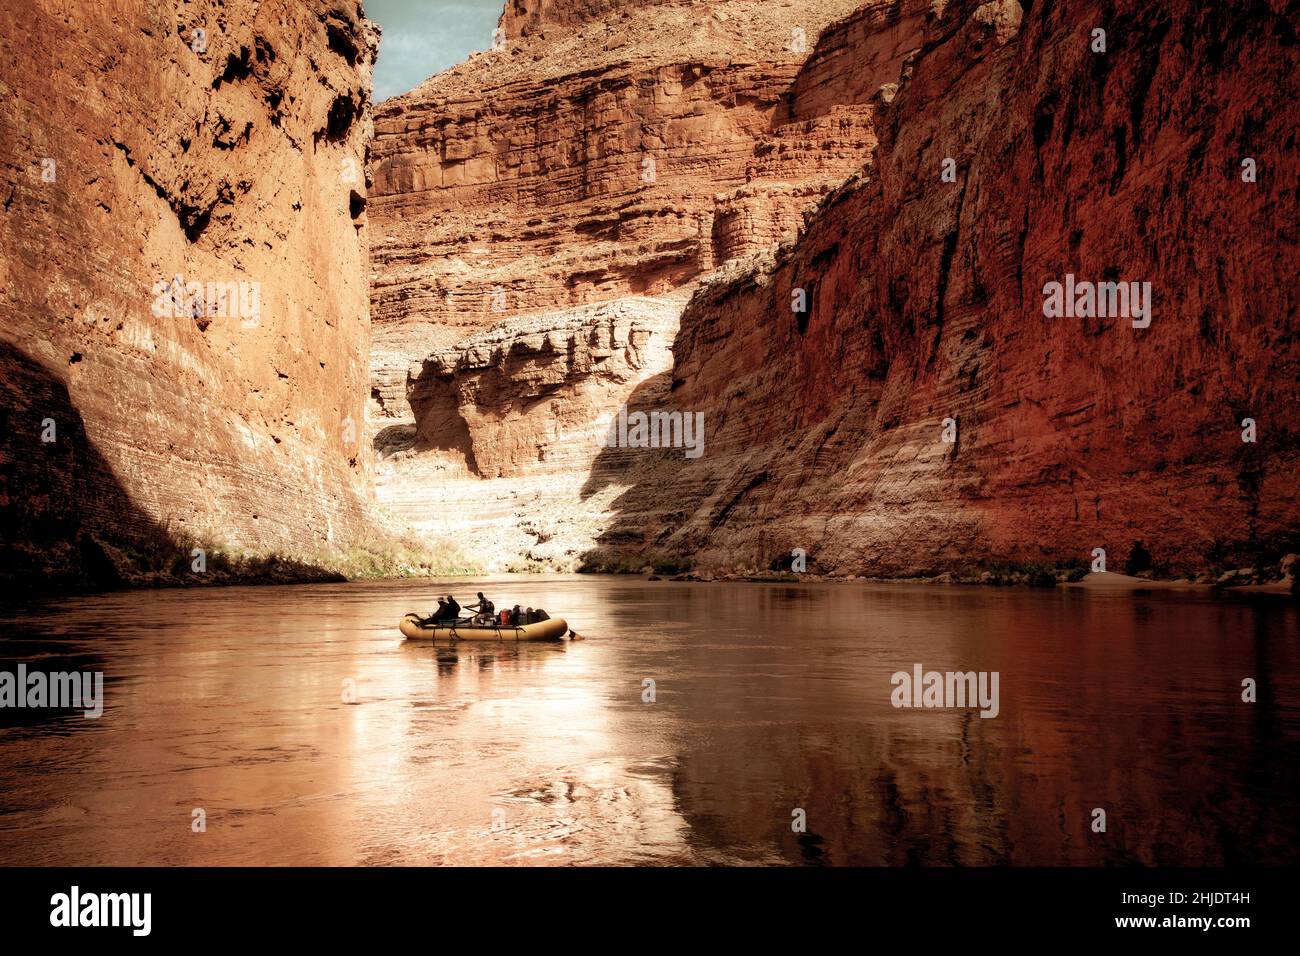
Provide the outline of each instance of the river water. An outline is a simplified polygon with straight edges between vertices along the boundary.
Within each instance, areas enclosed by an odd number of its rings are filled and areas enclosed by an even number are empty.
[[[100,670],[106,678],[103,716],[0,709],[0,864],[897,864],[1296,863],[1300,798],[1300,629],[1294,604],[1284,599],[911,585],[679,583],[616,577],[522,577],[452,585],[462,604],[481,586],[496,602],[546,606],[586,639],[553,645],[403,643],[395,625],[404,611],[431,606],[432,585],[408,582],[136,592],[74,598],[3,611],[0,657],[5,669]],[[924,670],[998,672],[998,714],[984,719],[975,708],[894,708],[891,673]],[[1241,700],[1246,678],[1256,681],[1256,702]]]

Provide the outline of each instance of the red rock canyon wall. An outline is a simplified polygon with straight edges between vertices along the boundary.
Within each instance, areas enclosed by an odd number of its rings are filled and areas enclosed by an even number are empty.
[[[511,42],[480,54],[378,108],[371,213],[375,226],[373,310],[380,330],[401,325],[470,333],[522,312],[579,305],[625,295],[666,293],[726,260],[795,234],[803,209],[864,159],[874,142],[851,114],[818,123],[815,116],[791,117],[782,97],[825,22],[853,8],[852,0],[774,5],[722,0],[712,4],[510,3],[501,22]],[[525,23],[562,25],[546,35],[530,36]]]
[[[374,351],[372,421],[380,457],[378,499],[419,529],[487,530],[470,536],[483,562],[501,568],[532,562],[571,568],[612,516],[580,493],[598,450],[598,418],[668,366],[678,313],[692,284],[705,272],[795,238],[807,209],[864,162],[874,144],[869,105],[831,104],[793,114],[787,91],[826,21],[853,8],[853,1],[773,5],[723,0],[707,4],[511,4],[502,15],[502,31],[510,40],[379,108],[372,168]],[[474,453],[425,440],[433,408],[452,416]],[[551,348],[522,344],[546,326],[555,330]],[[612,316],[634,347],[600,329]],[[508,371],[523,378],[507,389],[498,387]],[[436,404],[424,401],[432,387],[443,396]],[[496,349],[485,366],[484,342]],[[546,423],[548,409],[564,424]]]
[[[839,573],[923,574],[1010,562],[1081,563],[1103,547],[1116,571],[1140,541],[1159,572],[1179,574],[1277,559],[1300,541],[1297,304],[1297,84],[1296,5],[1279,2],[1214,5],[1000,2],[936,4],[881,118],[873,167],[824,201],[803,237],[771,266],[705,287],[688,306],[674,350],[672,403],[706,412],[709,452],[696,462],[662,454],[658,469],[614,503],[624,514],[606,533],[606,552],[642,549],[694,557],[699,563],[770,566],[804,547],[811,569]],[[1127,317],[1047,318],[1044,287],[1069,275],[1094,281],[1143,280],[1153,284],[1150,325],[1140,329]],[[888,32],[860,34],[858,64],[897,47]],[[793,290],[809,293],[808,312],[792,313]],[[1105,53],[1090,48],[1096,28],[1107,31]],[[1242,441],[1246,418],[1258,425],[1257,442]],[[956,442],[944,442],[944,418],[956,421]],[[953,182],[941,178],[946,158],[955,159]],[[852,92],[852,76],[830,86]],[[1247,158],[1258,178],[1243,182]]]
[[[1080,563],[1103,547],[1114,570],[1141,541],[1158,571],[1174,575],[1273,558],[1299,545],[1296,301],[1297,4],[1276,0],[1218,5],[940,0],[865,4],[824,31],[799,70],[745,65],[708,41],[717,22],[742,36],[779,32],[754,6],[511,4],[502,23],[518,42],[433,80],[383,113],[375,162],[384,245],[376,257],[375,314],[413,332],[375,367],[394,407],[437,384],[441,404],[400,408],[412,435],[435,435],[455,423],[457,442],[407,443],[400,454],[457,470],[455,501],[492,512],[490,543],[530,529],[543,554],[510,542],[497,550],[549,563],[619,564],[658,554],[712,566],[778,567],[803,547],[811,569],[838,574],[924,574],[1015,562]],[[580,410],[593,363],[568,360],[566,348],[456,348],[456,339],[500,323],[507,339],[516,309],[549,310],[622,294],[690,290],[710,266],[672,341],[672,368],[646,363]],[[629,17],[690,20],[674,49],[700,55],[639,66],[570,67],[562,31],[626,38]],[[590,448],[596,425],[621,403],[704,413],[706,451]],[[1131,317],[1046,317],[1044,287],[1069,275],[1089,282],[1151,282],[1151,324],[1135,328]],[[590,464],[580,488],[522,499],[501,480],[546,482],[566,455],[517,378],[540,366]],[[389,489],[436,527],[427,480],[397,470]],[[638,184],[636,163],[651,142],[667,157],[656,184]],[[472,93],[474,75],[505,69],[499,87]],[[490,314],[491,288],[509,289],[507,316]],[[480,459],[507,463],[498,476],[464,466]],[[1245,418],[1257,423],[1257,441],[1242,442]],[[796,289],[808,298],[805,312],[792,311]]]
[[[7,573],[105,580],[117,569],[172,567],[171,549],[199,541],[305,557],[343,546],[360,531],[369,490],[369,458],[363,441],[368,335],[365,175],[370,70],[378,37],[357,3],[344,0],[119,0],[97,3],[37,0],[5,4],[0,15],[0,52],[4,105],[0,115],[0,386],[4,391],[0,479],[0,548]]]

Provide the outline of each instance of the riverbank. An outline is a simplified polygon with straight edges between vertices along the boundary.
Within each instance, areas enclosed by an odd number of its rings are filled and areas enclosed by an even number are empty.
[[[543,578],[571,573],[538,568],[492,572],[466,559],[454,543],[442,541],[427,545],[409,537],[367,539],[348,549],[306,557],[238,549],[220,545],[192,548],[163,565],[143,559],[139,553],[105,548],[107,567],[104,574],[92,580],[2,581],[11,588],[22,587],[26,593],[79,594],[132,589],[256,586],[414,580]],[[738,565],[731,569],[689,569],[688,565],[661,560],[637,566],[633,561],[615,567],[587,568],[576,573],[582,577],[607,575],[633,577],[653,582],[810,584],[901,584],[1039,588],[1058,587],[1110,593],[1150,591],[1225,592],[1297,597],[1296,555],[1287,555],[1276,566],[1203,572],[1195,577],[1162,578],[1150,573],[1091,572],[1080,566],[1009,564],[957,573],[887,577],[753,569]]]
[[[640,568],[605,572],[642,575],[653,581],[788,583],[906,583],[948,585],[1059,587],[1108,592],[1163,590],[1168,591],[1225,591],[1293,596],[1297,595],[1296,555],[1289,554],[1273,567],[1234,569],[1217,573],[1206,571],[1196,577],[1161,578],[1149,573],[1135,575],[1116,572],[1090,572],[1081,567],[1025,566],[1009,565],[962,574],[947,572],[938,575],[892,577],[823,575],[810,572],[766,571],[739,568],[729,571],[666,571],[663,566],[647,565]]]
[[[240,548],[212,538],[178,541],[168,536],[152,542],[111,543],[84,535],[76,544],[82,557],[79,574],[0,574],[0,584],[8,591],[27,595],[84,594],[118,590],[337,583],[415,578],[467,577],[484,573],[482,568],[466,558],[452,541],[423,542],[405,534],[375,533],[338,549],[296,552]]]

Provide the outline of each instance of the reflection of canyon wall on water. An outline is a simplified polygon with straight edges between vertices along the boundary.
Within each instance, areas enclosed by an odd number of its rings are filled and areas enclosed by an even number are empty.
[[[141,567],[169,568],[196,541],[306,556],[344,546],[361,528],[370,473],[362,440],[368,333],[364,176],[375,33],[355,2],[132,0],[112,6],[41,0],[5,6],[0,25],[6,106],[0,113],[0,327],[3,347],[4,433],[0,443],[0,548],[6,573],[54,573],[100,580]],[[178,279],[174,293],[159,294],[155,284]]]
[[[802,596],[806,603],[788,624],[835,636],[801,648],[818,674],[812,681],[773,665],[781,651],[751,643],[734,649],[730,672],[719,667],[717,647],[701,648],[688,670],[698,677],[663,705],[697,715],[709,732],[685,735],[671,775],[677,808],[703,858],[768,862],[774,849],[788,862],[835,865],[1216,865],[1289,860],[1297,822],[1285,804],[1296,783],[1296,771],[1265,772],[1262,767],[1295,767],[1295,745],[1284,729],[1286,682],[1274,679],[1296,627],[1289,607],[1223,604],[1214,610],[1225,633],[1244,634],[1254,653],[1220,643],[1181,646],[1151,639],[1156,633],[1201,632],[1204,608],[1143,598],[1091,603],[1081,618],[1076,610],[1085,595],[1050,591],[1010,601],[995,592],[942,595],[901,591],[862,622],[869,639],[843,630],[843,620],[863,617],[860,595],[838,589],[810,597],[806,590],[754,594],[756,615],[778,631],[782,604]],[[889,704],[890,673],[915,661],[937,671],[984,668],[1000,671],[999,714],[983,720],[974,709],[896,710]],[[1260,679],[1260,704],[1242,705],[1236,674],[1244,668]],[[1106,811],[1106,832],[1092,831],[1096,808]],[[1177,768],[1171,775],[1150,772],[1157,758]],[[792,829],[796,809],[804,811],[806,832]],[[862,655],[863,640],[870,640],[875,654]],[[701,605],[720,600],[698,591]],[[1192,686],[1200,705],[1188,706]]]
[[[758,83],[750,49],[710,45],[719,30],[785,40],[800,12],[745,12],[735,5],[654,5],[639,13],[608,4],[518,3],[507,8],[508,45],[434,79],[384,112],[379,125],[375,313],[384,323],[373,368],[379,392],[425,389],[430,356],[488,325],[598,299],[699,284],[672,343],[672,369],[649,375],[631,392],[603,389],[592,422],[621,402],[705,412],[707,452],[697,460],[660,450],[595,452],[582,491],[523,496],[490,473],[456,491],[459,508],[513,520],[525,554],[545,563],[629,561],[652,554],[693,558],[700,566],[767,565],[805,547],[811,571],[921,574],[1003,562],[1079,562],[1100,546],[1118,563],[1142,540],[1158,571],[1182,573],[1276,557],[1299,546],[1296,303],[1291,289],[1297,270],[1297,48],[1293,12],[1277,1],[1220,5],[950,0],[867,3],[822,32],[802,66],[789,56]],[[505,440],[516,476],[545,482],[557,458],[531,405],[480,387],[525,354],[505,349],[439,358],[443,412],[464,419],[463,456],[479,458]],[[1151,325],[1134,328],[1132,316],[1045,318],[1043,287],[1070,274],[1085,282],[1151,282]],[[418,446],[399,448],[381,494],[436,523]],[[569,362],[559,348],[535,354],[574,428],[591,366]],[[681,54],[668,65],[647,34],[626,27],[638,15],[650,16]],[[568,42],[606,36],[614,46],[578,61]],[[389,422],[423,434],[442,428],[401,408]],[[637,187],[638,163],[654,157],[658,183]],[[527,536],[540,514],[561,527]],[[1258,441],[1241,441],[1245,418],[1256,421]],[[945,418],[956,422],[956,442],[941,440]]]

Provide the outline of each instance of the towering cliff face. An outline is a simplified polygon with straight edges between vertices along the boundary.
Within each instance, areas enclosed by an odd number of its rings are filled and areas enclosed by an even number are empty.
[[[1182,574],[1294,551],[1299,543],[1296,304],[1297,71],[1294,1],[1238,3],[1202,10],[1197,5],[976,0],[869,2],[824,32],[788,88],[742,127],[754,135],[731,136],[749,183],[725,183],[703,206],[712,220],[693,240],[679,234],[697,265],[725,263],[690,300],[673,346],[673,368],[647,377],[628,395],[606,392],[595,422],[626,401],[634,409],[702,412],[706,450],[606,448],[595,453],[581,490],[563,502],[548,499],[546,518],[571,529],[568,556],[597,564],[642,561],[647,554],[692,559],[700,566],[787,564],[793,549],[808,551],[809,568],[834,573],[926,574],[984,564],[1090,561],[1094,548],[1105,549],[1112,569],[1148,550],[1156,570]],[[658,257],[664,247],[603,233],[588,217],[613,222],[600,188],[570,192],[547,213],[487,222],[494,196],[527,209],[511,166],[492,160],[472,170],[473,156],[509,156],[508,136],[451,134],[478,105],[460,110],[451,91],[460,80],[436,78],[415,100],[446,88],[437,108],[385,145],[388,220],[409,224],[438,203],[479,220],[461,245],[387,225],[376,309],[451,321],[436,303],[460,248],[484,261],[462,271],[483,287],[525,276],[513,290],[535,306],[574,296],[573,276],[591,277],[593,294],[650,291],[681,281]],[[479,384],[516,367],[511,352],[463,352],[412,369],[406,387],[414,395],[436,367],[443,400],[412,426],[428,435],[457,419],[465,459],[507,433],[518,446],[542,434],[526,404],[499,400]],[[796,131],[831,127],[856,171],[819,201],[804,230],[770,253],[789,212],[752,213],[799,184],[782,186],[790,168],[826,176],[816,189],[846,179],[845,165],[817,169],[818,149],[799,148]],[[610,3],[511,4],[502,23],[511,37],[591,30],[591,16],[621,37],[629,11]],[[1109,316],[1045,306],[1052,284],[1135,283],[1133,306],[1150,290],[1150,310],[1120,310],[1117,285]],[[586,386],[583,364],[546,359],[574,395]],[[518,167],[543,171],[532,198],[563,187],[564,175],[539,160]],[[494,475],[459,496],[493,505],[505,500]],[[548,467],[513,459],[512,481]],[[621,229],[643,206],[614,204]],[[470,329],[491,321],[470,307],[460,319]],[[519,85],[535,105],[551,105],[543,89]],[[875,146],[871,163],[853,161],[854,148]],[[657,93],[656,110],[678,101]]]
[[[498,339],[514,336],[520,314],[533,316],[522,328],[552,325],[563,338],[587,305],[623,299],[616,312],[647,324],[645,346],[610,378],[611,363],[594,366],[603,384],[589,389],[586,366],[546,352],[548,389],[564,391],[569,418],[582,406],[589,423],[666,365],[684,288],[718,265],[755,254],[797,234],[805,211],[867,159],[874,144],[869,106],[840,103],[796,110],[787,92],[823,25],[854,2],[766,4],[721,0],[708,3],[510,3],[500,20],[503,44],[381,106],[377,116],[370,215],[375,227],[373,290],[375,337],[372,411],[380,454],[387,459],[378,488],[380,500],[420,528],[449,520],[437,502],[481,500],[461,512],[491,514],[492,535],[475,535],[488,562],[510,567],[522,556],[570,567],[603,525],[577,493],[599,449],[593,441],[557,454],[554,433],[536,415],[506,430],[529,446],[530,491],[513,487],[522,472],[488,490],[478,472],[468,484],[442,448],[402,442],[417,431],[416,411],[404,392],[425,390],[432,366],[424,360],[471,335],[462,358],[439,357],[467,404],[484,401],[472,375],[460,378],[484,330],[499,328]],[[496,414],[487,403],[465,408],[469,440],[496,443],[502,436],[478,429]],[[538,522],[533,506],[546,513],[546,523],[582,528],[581,534],[531,537]],[[480,447],[475,460],[498,458]],[[646,296],[664,300],[647,311]],[[499,515],[518,520],[507,531]]]
[[[698,461],[666,460],[615,503],[624,513],[606,534],[606,554],[639,547],[693,556],[703,564],[788,562],[792,548],[807,549],[810,568],[835,572],[924,573],[1006,561],[1082,561],[1103,547],[1115,571],[1140,541],[1159,571],[1187,572],[1294,551],[1300,531],[1297,366],[1297,140],[1295,3],[1243,3],[1207,9],[1117,2],[1103,14],[1091,4],[1001,2],[936,4],[883,114],[874,166],[823,202],[805,235],[768,267],[704,288],[687,308],[675,349],[672,402],[707,415],[709,452]],[[1150,318],[1045,316],[1051,282],[1151,282]],[[860,33],[858,64],[877,55],[881,34]],[[810,296],[806,313],[790,310],[797,288]],[[859,80],[842,75],[831,87],[852,91]],[[1242,440],[1252,418],[1257,440]]]
[[[666,376],[672,362],[670,348],[683,302],[660,298],[629,298],[509,321],[433,353],[410,370],[409,382],[384,391],[381,398],[391,422],[376,435],[378,498],[416,530],[432,536],[454,536],[462,552],[497,570],[570,569],[617,515],[610,505],[622,489],[611,485],[596,496],[583,492],[607,426],[593,411],[617,407],[632,392]]]
[[[782,96],[826,20],[853,7],[851,0],[773,5],[719,0],[711,3],[510,3],[501,19],[506,42],[382,105],[376,118],[371,215],[376,227],[373,306],[377,325],[454,328],[464,335],[522,312],[577,305],[627,294],[658,294],[677,288],[720,262],[795,233],[803,209],[864,159],[873,143],[851,115],[818,124],[810,117],[791,117]]]
[[[369,482],[367,450],[362,443],[368,343],[367,244],[364,207],[369,77],[378,35],[354,0],[117,0],[108,11],[102,5],[37,0],[0,11],[0,55],[5,106],[0,115],[0,386],[4,391],[0,453],[0,559],[7,572],[101,579],[119,569],[190,567],[189,546],[211,544],[305,556],[339,547],[359,531]]]

